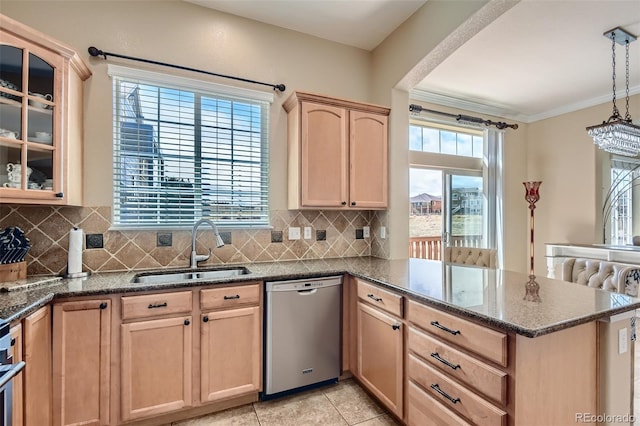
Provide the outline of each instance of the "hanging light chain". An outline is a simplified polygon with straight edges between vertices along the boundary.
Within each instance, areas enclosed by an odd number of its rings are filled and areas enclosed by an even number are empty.
[[[613,108],[612,117],[609,119],[615,119],[620,118],[619,111],[616,104],[616,58],[615,49],[616,51],[615,33],[613,32],[611,33],[612,43],[612,77],[613,99],[612,97]]]
[[[625,46],[626,52],[626,108],[625,121],[630,122],[632,121],[629,111],[629,78],[630,80],[629,71],[629,46],[630,42],[628,38],[627,37]]]

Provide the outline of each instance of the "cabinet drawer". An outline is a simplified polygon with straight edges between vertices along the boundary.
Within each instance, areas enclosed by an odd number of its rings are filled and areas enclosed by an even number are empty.
[[[426,362],[443,371],[447,374],[471,386],[497,403],[506,404],[507,392],[507,373],[480,361],[424,333],[413,327],[409,327],[408,338],[408,349],[421,357]]]
[[[450,342],[472,351],[491,361],[507,367],[507,334],[492,330],[455,316],[437,310],[409,300],[407,319],[411,322],[432,334]]]
[[[260,287],[258,283],[238,286],[205,289],[201,290],[200,295],[200,304],[202,310],[216,309],[240,306],[249,305],[255,305],[259,304],[260,298]]]
[[[450,409],[470,420],[478,426],[505,426],[507,421],[507,413],[482,398],[462,385],[454,381],[442,373],[432,368],[412,354],[408,355],[408,377],[423,388],[435,399]]]
[[[402,318],[402,301],[403,297],[360,280],[357,280],[357,290],[358,298],[369,303],[374,305],[380,309],[388,312],[398,317]]]
[[[444,406],[435,400],[414,383],[414,382],[408,381],[408,426],[473,426]]]
[[[122,297],[122,320],[152,317],[161,315],[185,313],[190,313],[192,310],[192,291],[184,291],[182,292],[163,293],[135,296]]]

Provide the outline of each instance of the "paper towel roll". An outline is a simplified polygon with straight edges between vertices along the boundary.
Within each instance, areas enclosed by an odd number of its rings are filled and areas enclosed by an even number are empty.
[[[83,238],[83,230],[75,227],[70,231],[69,238],[68,263],[68,269],[67,273],[70,275],[75,274],[82,272],[82,260]]]

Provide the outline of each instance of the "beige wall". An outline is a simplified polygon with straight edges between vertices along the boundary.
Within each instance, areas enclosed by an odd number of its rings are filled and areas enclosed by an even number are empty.
[[[536,264],[536,274],[546,274],[544,258],[544,243],[572,243],[585,244],[602,243],[602,221],[601,217],[603,180],[602,173],[604,161],[608,161],[609,155],[598,149],[586,132],[585,127],[598,124],[608,119],[612,111],[611,102],[532,123],[528,127],[527,135],[528,153],[528,180],[541,180],[543,183],[540,190],[541,200],[536,204],[535,217],[536,259],[540,259]],[[631,97],[630,110],[632,116],[640,114],[640,95]],[[618,103],[618,107],[624,109],[624,100]]]
[[[142,67],[137,61],[91,59],[86,50],[91,45],[105,51],[144,58],[272,83],[284,83],[287,87],[286,93],[276,93],[271,112],[270,156],[271,160],[271,209],[286,210],[286,114],[281,104],[292,91],[298,89],[363,101],[369,101],[370,73],[370,52],[211,10],[181,1],[63,1],[59,2],[3,1],[1,12],[75,48],[89,64],[94,75],[85,83],[85,206],[111,206],[111,164],[112,124],[111,83],[107,75],[107,63],[116,63],[127,66]],[[211,81],[238,86],[236,81],[211,77]],[[249,88],[270,91],[262,86],[245,85]],[[209,79],[201,74],[185,73],[192,77]]]

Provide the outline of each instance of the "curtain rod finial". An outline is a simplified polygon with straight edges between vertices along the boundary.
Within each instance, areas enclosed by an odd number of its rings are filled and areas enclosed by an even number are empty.
[[[88,48],[88,53],[93,57],[95,57],[101,55],[106,59],[106,54],[101,50],[93,46],[92,46]]]
[[[281,91],[279,92],[284,92],[286,90],[286,86],[283,84],[276,84],[278,85],[274,85],[274,90]]]

